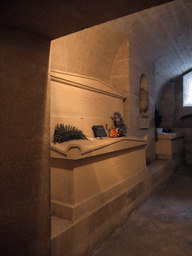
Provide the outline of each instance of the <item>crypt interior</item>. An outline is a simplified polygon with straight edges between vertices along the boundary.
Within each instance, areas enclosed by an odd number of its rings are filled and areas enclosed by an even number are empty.
[[[1,53],[0,65],[1,79],[1,121],[2,125],[1,140],[2,144],[1,163],[1,240],[0,255],[53,255],[80,256],[89,253],[119,226],[123,225],[131,213],[168,180],[175,169],[183,163],[189,167],[192,163],[192,104],[184,103],[184,96],[189,94],[189,90],[184,93],[184,80],[189,84],[192,68],[192,15],[192,2],[187,0],[163,1],[147,1],[142,5],[135,2],[122,1],[121,7],[117,1],[98,1],[98,5],[93,1],[42,1],[36,2],[17,0],[2,4],[0,17],[1,27],[0,49]],[[82,130],[89,140],[74,140],[61,143],[52,143],[56,123],[75,126]],[[126,136],[117,138],[109,138],[110,129],[114,124],[111,118],[115,112],[120,112],[126,124]],[[107,136],[102,139],[95,138],[91,127],[95,125],[103,125]],[[160,124],[156,124],[156,109],[160,112]]]

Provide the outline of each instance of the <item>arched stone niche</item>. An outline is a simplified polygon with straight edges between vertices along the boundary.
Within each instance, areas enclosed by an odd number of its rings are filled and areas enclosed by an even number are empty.
[[[130,129],[130,86],[129,67],[129,41],[127,37],[121,45],[117,53],[113,62],[113,65],[111,73],[110,84],[113,87],[122,92],[125,92],[127,101],[126,99],[123,104],[124,108],[124,113],[121,113],[124,117],[126,123],[126,127]]]
[[[139,99],[140,117],[140,129],[148,129],[149,127],[149,120],[148,113],[149,103],[148,88],[148,84],[147,79],[145,75],[146,74],[142,74],[141,76],[140,83]]]

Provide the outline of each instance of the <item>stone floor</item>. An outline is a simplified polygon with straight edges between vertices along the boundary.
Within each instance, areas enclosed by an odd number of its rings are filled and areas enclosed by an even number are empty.
[[[164,187],[163,187],[151,197],[130,216],[125,224],[119,228],[99,247],[92,252],[89,256],[161,256],[177,256],[192,255],[192,167],[184,166],[175,171],[175,172]]]

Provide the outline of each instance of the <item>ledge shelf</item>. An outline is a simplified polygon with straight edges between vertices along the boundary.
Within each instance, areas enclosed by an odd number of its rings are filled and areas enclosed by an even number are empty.
[[[85,158],[99,155],[127,149],[146,145],[148,140],[148,136],[146,136],[142,139],[136,138],[137,137],[128,136],[130,137],[110,138],[104,138],[100,139],[94,138],[90,138],[87,140],[74,140],[66,142],[59,144],[51,145],[51,157],[55,158],[59,158],[73,160],[77,160]]]

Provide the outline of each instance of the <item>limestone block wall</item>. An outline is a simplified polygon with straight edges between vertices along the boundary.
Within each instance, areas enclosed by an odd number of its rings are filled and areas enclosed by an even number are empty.
[[[127,38],[120,47],[116,56],[113,63],[113,66],[110,79],[110,84],[114,87],[122,91],[127,90],[129,93],[129,50],[130,52],[129,45],[129,41]]]
[[[147,147],[147,157],[154,161],[155,157],[154,128],[155,95],[154,88],[154,69],[153,65],[144,54],[144,50],[141,42],[138,42],[138,36],[128,38],[117,30],[115,21],[114,21],[82,31],[53,41],[51,48],[51,70],[58,70],[66,72],[70,72],[90,77],[97,78],[101,81],[118,89],[118,90],[127,92],[126,100],[124,103],[124,113],[121,113],[125,119],[128,129],[128,134],[142,138],[144,135],[149,134],[149,143]],[[142,73],[146,75],[148,83],[149,95],[149,108],[148,112],[149,116],[149,129],[145,130],[141,130],[139,125],[140,119],[139,99],[140,81]]]
[[[177,77],[168,81],[162,89],[161,93],[158,95],[158,99],[157,103],[161,112],[162,118],[162,122],[161,126],[166,126],[170,128],[175,132],[184,132],[185,136],[184,140],[185,162],[185,164],[191,164],[192,162],[192,152],[191,143],[192,139],[191,130],[192,125],[191,124],[191,118],[182,119],[182,117],[192,114],[192,107],[183,107],[183,75],[181,75]]]
[[[140,53],[141,49],[134,39],[126,39],[121,46],[115,58],[113,65],[111,76],[111,86],[118,88],[122,91],[126,91],[127,95],[124,104],[124,111],[125,119],[128,129],[128,134],[136,136],[141,137],[148,133],[149,136],[149,143],[146,148],[147,152],[147,157],[151,160],[155,160],[155,153],[154,149],[155,145],[154,140],[154,111],[155,107],[154,92],[154,87],[153,66],[142,58]],[[147,78],[149,97],[149,108],[148,112],[149,120],[149,129],[145,130],[141,130],[139,125],[140,111],[139,104],[139,100],[140,80],[143,73]]]
[[[146,134],[150,135],[149,136],[149,142],[146,148],[147,157],[152,161],[155,160],[155,152],[154,129],[154,122],[155,100],[155,95],[154,72],[154,66],[147,58],[143,53],[144,50],[137,42],[134,37],[129,40],[130,53],[129,58],[129,83],[130,89],[129,98],[130,96],[129,102],[125,103],[125,111],[130,109],[130,127],[128,132],[134,136],[142,137]],[[141,130],[139,126],[140,110],[139,105],[139,101],[140,79],[143,74],[145,75],[148,83],[149,103],[148,115],[149,119],[149,129],[145,130]]]
[[[162,117],[162,126],[167,126],[171,128],[179,128],[182,126],[181,121],[181,117],[191,114],[192,114],[192,107],[183,107],[183,75],[181,75],[177,77],[168,81],[162,89],[158,96],[157,105],[159,108],[161,112]]]
[[[0,137],[1,141],[0,170],[1,175],[0,180],[0,220],[0,254],[5,256],[18,255],[35,255],[48,256],[50,252],[50,238],[49,191],[49,89],[47,81],[48,77],[49,51],[50,42],[35,35],[26,34],[16,30],[0,28],[0,48],[1,56],[0,60],[1,98],[0,118],[1,128]]]
[[[129,51],[130,51],[129,47],[129,43],[128,39],[126,39],[121,46],[114,60],[113,66],[112,68],[110,84],[115,88],[117,88],[123,92],[123,91],[126,92],[126,103],[124,103],[124,113],[122,113],[124,117],[126,124],[127,127],[130,128],[130,108],[127,109],[127,105],[129,105],[130,101],[130,95],[129,76]]]
[[[63,37],[56,39],[51,42],[51,64],[50,66],[51,70],[58,70],[82,75],[96,78],[110,85],[110,76],[111,70],[113,63],[113,59],[116,54],[117,49],[116,49],[119,42],[123,42],[121,36],[117,34],[114,35],[112,31],[114,27],[108,23],[104,23],[104,24],[97,26]]]
[[[161,98],[158,109],[160,109],[160,110],[162,117],[162,121],[161,125],[162,127],[165,126],[171,128],[174,126],[174,119],[175,115],[178,115],[178,113],[179,112],[175,111],[174,97],[174,84],[173,80],[170,80],[162,89],[161,94]]]
[[[113,122],[111,118],[115,111],[124,112],[123,105],[123,99],[125,99],[125,95],[112,87],[109,86],[96,79],[91,78],[69,73],[59,72],[55,71],[51,71],[51,131],[50,135],[52,141],[55,127],[57,124],[61,124],[74,126],[83,131],[84,134],[88,137],[94,137],[94,134],[92,128],[95,125],[102,125],[106,131],[107,135],[109,135],[109,128],[113,127]]]

